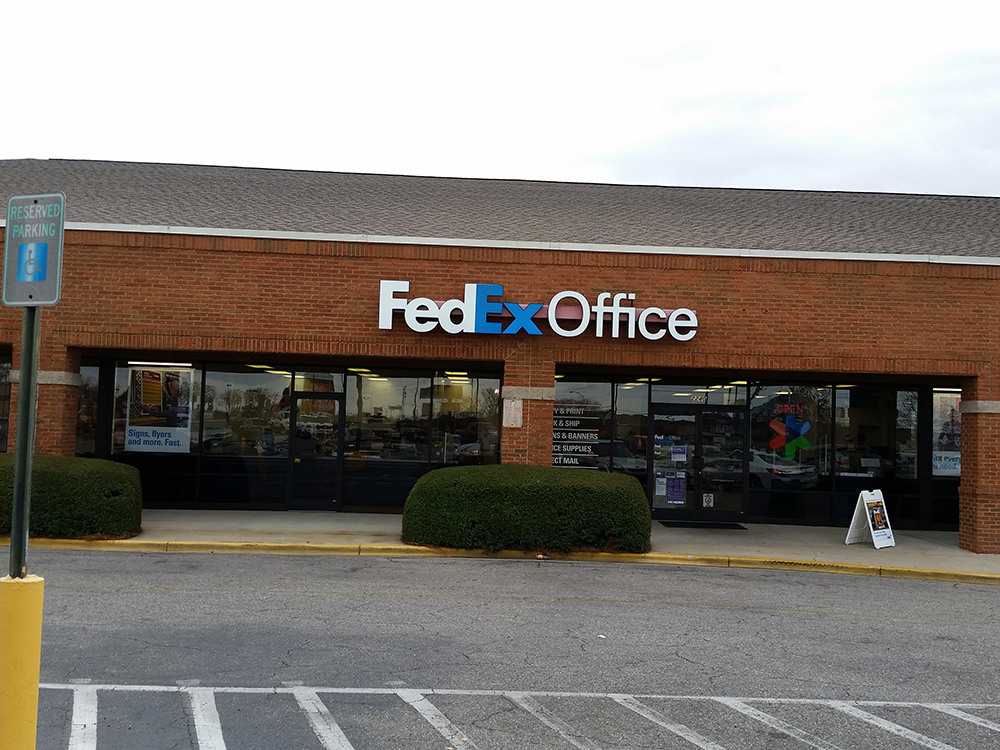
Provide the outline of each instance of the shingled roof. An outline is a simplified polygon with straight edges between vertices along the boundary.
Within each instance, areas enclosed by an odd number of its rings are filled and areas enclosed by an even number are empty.
[[[624,246],[745,249],[775,252],[866,253],[1000,258],[1000,198],[899,194],[672,187],[340,173],[165,164],[60,160],[0,160],[0,198],[59,190],[67,195],[66,219],[69,223],[210,228],[221,234],[254,231],[432,238],[539,244],[555,243]]]

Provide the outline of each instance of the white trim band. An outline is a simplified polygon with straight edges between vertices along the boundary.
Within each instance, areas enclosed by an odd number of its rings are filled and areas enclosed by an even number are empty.
[[[1000,401],[996,400],[962,400],[959,406],[959,410],[961,414],[972,413],[995,414],[1000,414]]]
[[[78,373],[58,371],[38,371],[36,378],[36,383],[40,385],[61,385],[78,387],[82,385],[82,376]],[[20,370],[13,368],[9,374],[9,382],[14,383],[19,383]]]
[[[772,250],[750,249],[571,243],[531,242],[476,239],[373,235],[334,233],[149,225],[113,224],[82,222],[65,222],[65,229],[70,230],[251,238],[261,239],[441,246],[612,253],[789,259],[902,262],[940,264],[1000,266],[1000,257],[960,256],[926,254],[864,253],[803,250]]]
[[[519,399],[531,401],[555,401],[555,387],[504,386],[502,390],[502,397],[505,399]]]

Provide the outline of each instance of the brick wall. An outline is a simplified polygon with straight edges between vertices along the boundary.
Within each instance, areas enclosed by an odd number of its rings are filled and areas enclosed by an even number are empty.
[[[66,231],[62,300],[43,312],[40,371],[78,373],[80,355],[91,353],[189,358],[251,352],[347,364],[365,358],[404,359],[411,363],[502,363],[506,386],[552,388],[555,368],[692,374],[716,370],[792,376],[810,373],[933,377],[952,384],[959,382],[979,399],[1000,399],[1000,390],[989,370],[999,351],[1000,268],[992,266],[609,253],[274,240],[103,232]],[[397,313],[394,331],[378,330],[378,292],[380,279],[410,280],[410,298],[424,296],[439,300],[462,297],[464,283],[503,283],[506,301],[546,303],[556,291],[577,290],[593,302],[599,292],[634,292],[637,306],[690,307],[699,313],[699,334],[691,341],[595,338],[591,330],[576,338],[558,338],[542,323],[543,336],[413,334]],[[968,415],[963,424],[962,545],[972,550],[1000,552],[1000,465],[1000,416]],[[36,445],[43,452],[72,453],[76,409],[73,385],[40,385]],[[547,464],[551,453],[551,400],[525,400],[523,428],[504,431],[503,460]],[[11,346],[16,368],[19,354],[20,310],[0,309],[0,343]]]

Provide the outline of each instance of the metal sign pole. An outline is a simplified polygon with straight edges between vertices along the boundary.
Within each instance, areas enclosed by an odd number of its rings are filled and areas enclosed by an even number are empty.
[[[35,410],[37,383],[38,344],[40,337],[40,308],[28,305],[23,311],[18,397],[11,525],[10,562],[9,574],[11,578],[25,578],[27,574],[26,565],[30,511],[32,460],[34,450]]]

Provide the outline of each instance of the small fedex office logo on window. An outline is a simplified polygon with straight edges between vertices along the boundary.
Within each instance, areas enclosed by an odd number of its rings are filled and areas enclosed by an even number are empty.
[[[648,340],[658,340],[667,336],[681,342],[693,339],[699,326],[696,312],[686,307],[668,310],[658,307],[637,308],[634,304],[636,293],[601,291],[593,303],[584,295],[576,291],[559,291],[546,304],[538,302],[525,304],[503,301],[504,287],[500,284],[464,284],[464,298],[438,302],[426,297],[407,298],[411,282],[403,280],[382,280],[380,284],[379,307],[379,329],[393,330],[395,312],[400,312],[407,327],[414,332],[427,333],[439,328],[449,334],[469,333],[509,335],[524,332],[530,335],[544,335],[539,323],[544,322],[551,331],[562,337],[576,337],[593,328],[595,337],[634,338],[638,335]]]

